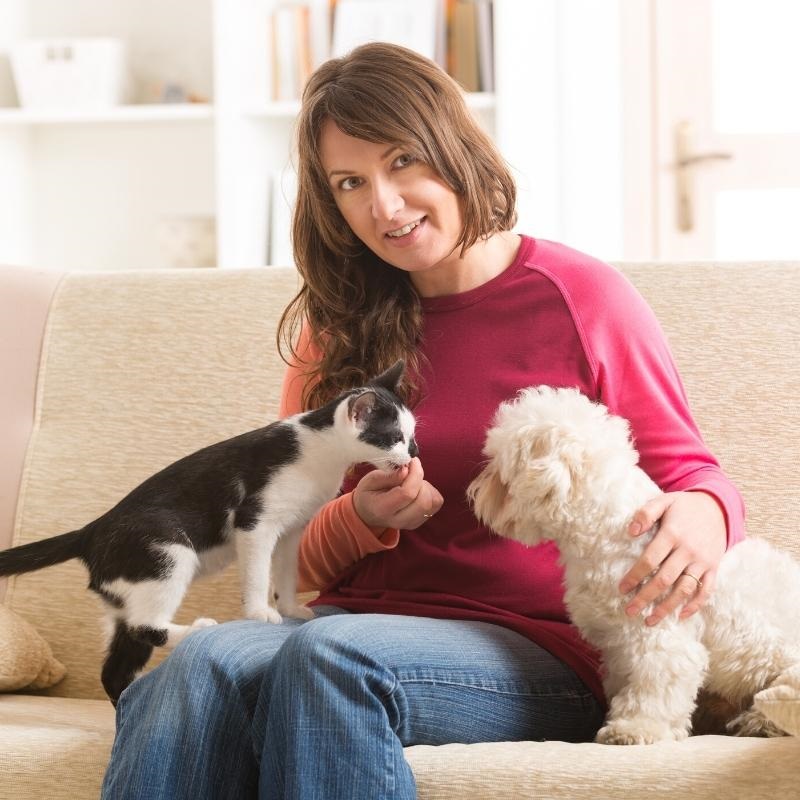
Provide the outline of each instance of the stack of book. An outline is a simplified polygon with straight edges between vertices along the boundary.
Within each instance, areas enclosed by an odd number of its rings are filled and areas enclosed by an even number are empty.
[[[371,41],[385,41],[409,47],[439,62],[469,92],[493,92],[492,0],[286,0],[275,5],[270,19],[272,99],[277,101],[298,99],[311,72],[328,58],[342,55],[360,44]]]

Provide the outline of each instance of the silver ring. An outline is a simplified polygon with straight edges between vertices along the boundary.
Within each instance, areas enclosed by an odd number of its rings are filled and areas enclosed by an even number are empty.
[[[683,573],[682,574],[693,579],[697,584],[698,589],[702,587],[703,585],[702,581],[687,571],[683,571]]]
[[[423,517],[427,519],[431,518],[434,515],[428,514],[423,513]]]

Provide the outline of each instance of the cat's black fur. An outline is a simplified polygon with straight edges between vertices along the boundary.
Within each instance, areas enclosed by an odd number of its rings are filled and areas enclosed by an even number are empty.
[[[200,572],[215,572],[230,561],[234,548],[239,558],[245,616],[277,622],[281,614],[268,606],[270,581],[261,559],[271,562],[274,548],[284,574],[273,575],[277,588],[272,594],[284,612],[306,614],[307,610],[296,606],[294,597],[296,554],[301,530],[313,514],[337,493],[347,468],[358,461],[369,462],[384,468],[404,464],[417,454],[413,418],[395,394],[405,366],[400,362],[366,386],[347,392],[322,407],[206,447],[171,464],[139,485],[106,513],[78,530],[0,552],[0,576],[30,572],[71,559],[80,559],[89,570],[89,588],[101,596],[114,627],[102,673],[103,684],[113,703],[148,661],[154,646],[177,643],[185,634],[214,620],[197,620],[192,627],[173,625],[171,621],[190,582]],[[274,495],[281,503],[269,503]]]

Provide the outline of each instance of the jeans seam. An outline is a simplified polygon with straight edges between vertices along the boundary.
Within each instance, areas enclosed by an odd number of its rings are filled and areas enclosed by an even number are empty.
[[[591,691],[567,691],[553,692],[532,690],[528,688],[505,686],[476,682],[466,682],[462,680],[453,680],[434,678],[411,678],[405,679],[401,678],[397,680],[403,685],[442,685],[453,686],[465,689],[473,689],[506,695],[525,696],[553,699],[585,699],[594,697]]]

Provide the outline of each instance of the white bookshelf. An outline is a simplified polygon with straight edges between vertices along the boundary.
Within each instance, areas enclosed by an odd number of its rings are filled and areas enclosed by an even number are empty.
[[[0,262],[55,269],[126,269],[164,266],[157,242],[158,221],[174,216],[214,217],[217,231],[217,263],[219,267],[258,267],[269,263],[269,237],[288,233],[270,231],[270,181],[275,175],[286,182],[292,171],[291,142],[299,101],[273,102],[270,97],[268,20],[277,0],[98,0],[0,0],[0,153]],[[100,112],[57,112],[18,108],[6,57],[8,48],[20,38],[118,35],[126,40],[140,88],[161,78],[180,83],[209,102],[180,104],[134,104]],[[468,95],[469,104],[516,171],[520,180],[520,226],[531,217],[526,197],[536,168],[536,123],[529,100],[528,35],[532,3],[517,0],[495,0],[495,92]]]

